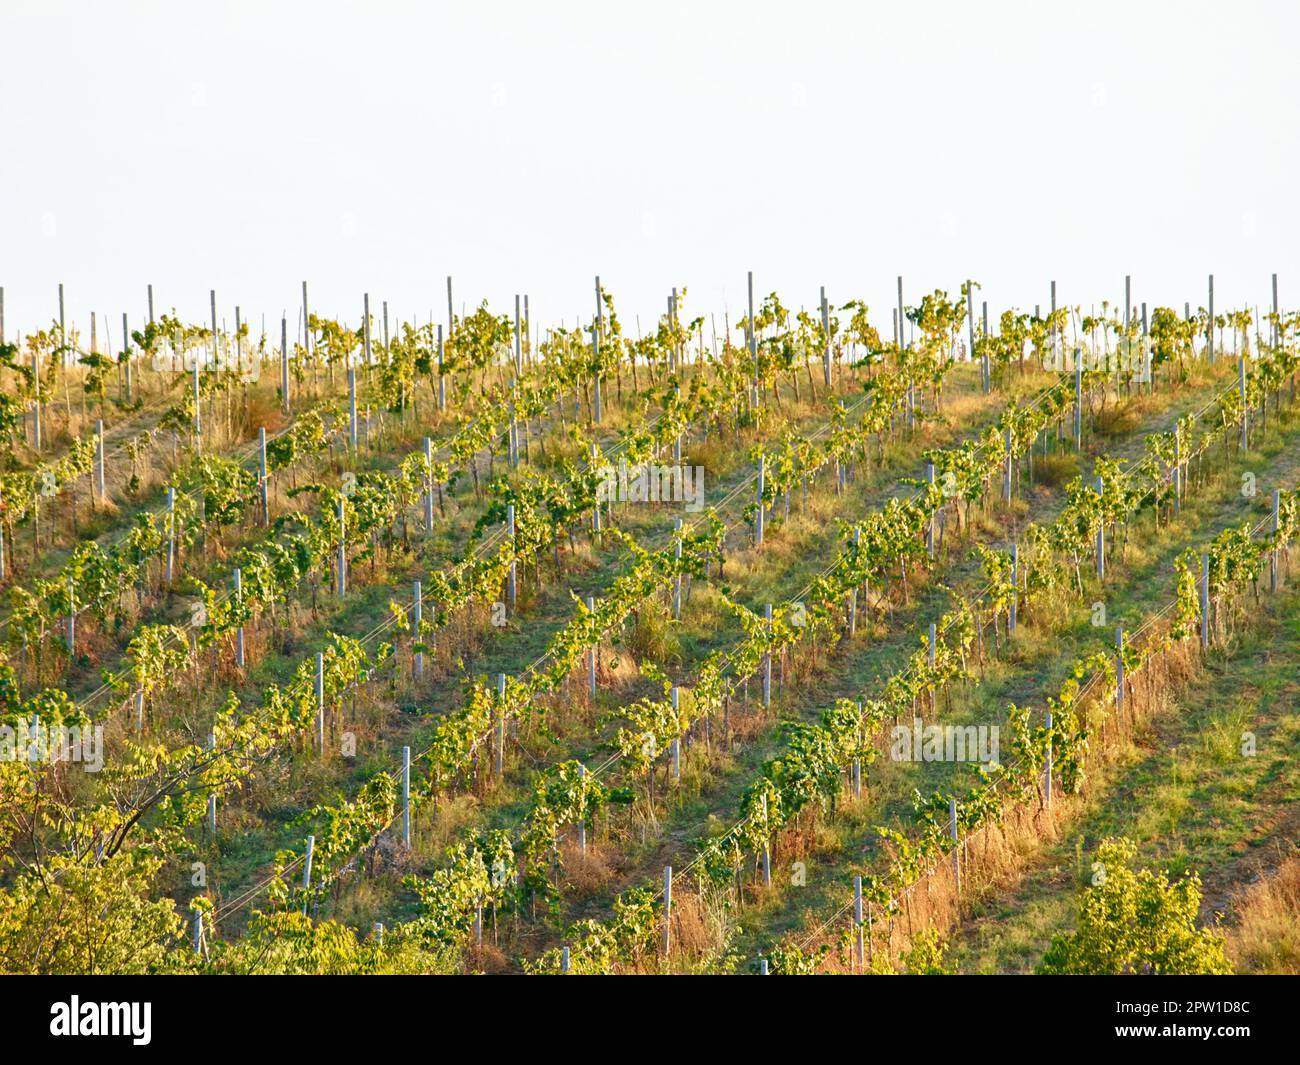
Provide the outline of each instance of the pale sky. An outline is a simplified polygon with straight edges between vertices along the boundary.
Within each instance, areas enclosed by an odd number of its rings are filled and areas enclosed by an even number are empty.
[[[454,275],[457,307],[487,298],[502,313],[525,291],[540,322],[591,314],[594,274],[614,293],[628,330],[660,313],[671,285],[688,286],[685,313],[742,311],[748,269],[760,294],[776,289],[787,305],[813,307],[823,283],[832,302],[864,297],[887,334],[895,275],[904,275],[907,298],[976,277],[992,311],[1046,303],[1055,277],[1062,304],[1122,299],[1124,273],[1133,274],[1134,302],[1203,305],[1207,273],[1216,274],[1216,307],[1267,302],[1270,273],[1279,272],[1282,306],[1300,306],[1297,195],[1300,6],[1293,3],[812,3],[492,3],[0,3],[0,284],[5,288],[7,334],[49,324],[64,281],[70,317],[84,330],[91,310],[139,325],[150,281],[159,306],[202,321],[214,287],[222,317],[296,321],[301,280],[310,282],[313,309],[356,322],[365,290],[399,316],[445,317],[445,275]]]

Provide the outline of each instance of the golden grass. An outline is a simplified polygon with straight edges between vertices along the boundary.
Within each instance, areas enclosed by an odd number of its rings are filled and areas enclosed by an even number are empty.
[[[1251,886],[1236,907],[1234,925],[1229,932],[1227,950],[1235,969],[1243,973],[1300,975],[1300,858],[1291,858],[1282,864],[1272,876]]]
[[[1111,438],[1117,438],[1131,436],[1141,424],[1143,415],[1135,403],[1126,403],[1122,405],[1109,405],[1094,416],[1093,427],[1099,436]]]
[[[1079,459],[1076,453],[1058,452],[1050,455],[1036,457],[1034,461],[1034,480],[1037,485],[1054,488],[1062,486],[1079,474]]]
[[[950,860],[941,861],[903,892],[898,911],[891,915],[869,914],[871,964],[893,966],[910,950],[918,933],[932,928],[944,933],[960,924],[973,901],[1016,882],[1030,857],[1045,844],[1060,838],[1061,827],[1076,815],[1085,798],[1056,792],[1050,809],[1034,798],[1008,805],[1001,822],[991,823],[963,840],[960,850],[961,885],[959,893]],[[1097,734],[1088,756],[1088,776],[1127,749],[1135,732],[1172,707],[1176,691],[1200,668],[1200,652],[1194,641],[1180,641],[1147,661],[1141,670],[1127,679],[1124,712],[1117,714],[1108,698],[1104,708],[1091,698],[1088,705]],[[833,953],[823,965],[828,972],[848,970],[848,956]]]

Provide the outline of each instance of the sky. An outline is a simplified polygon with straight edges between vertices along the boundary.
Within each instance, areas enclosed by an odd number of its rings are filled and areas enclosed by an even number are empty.
[[[759,295],[776,290],[788,307],[865,298],[885,334],[899,274],[908,300],[976,278],[991,309],[1046,307],[1053,278],[1062,304],[1121,301],[1125,274],[1132,275],[1134,303],[1203,306],[1208,274],[1215,274],[1216,307],[1265,303],[1276,271],[1283,307],[1300,305],[1300,225],[1296,205],[1300,5],[1278,2],[910,3],[520,3],[77,3],[0,2],[0,270],[8,334],[50,324],[63,282],[69,319],[85,331],[91,311],[139,326],[149,283],[157,306],[203,321],[214,288],[221,318],[295,322],[305,279],[314,311],[356,323],[364,292],[395,317],[446,318],[446,276],[453,275],[457,313],[485,299],[502,314],[525,292],[539,325],[592,316],[594,276],[614,295],[628,331],[660,314],[671,286],[687,289],[682,313],[741,316],[749,270]]]

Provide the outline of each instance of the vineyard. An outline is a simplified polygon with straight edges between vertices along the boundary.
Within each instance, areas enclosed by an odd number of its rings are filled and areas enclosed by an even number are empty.
[[[0,304],[0,972],[26,974],[738,974],[1017,972],[1300,973],[1299,588],[1291,571],[1300,524],[1300,312],[1244,307],[1168,307],[1108,301],[993,308],[972,279],[888,306],[764,294],[751,274],[743,314],[694,306],[674,287],[657,322],[628,324],[598,278],[581,320],[535,322],[526,296],[504,308],[458,306],[448,277],[445,316],[403,321],[367,294],[349,314],[329,319],[308,299],[270,330],[218,305],[196,323],[148,303],[139,320],[68,322],[60,286],[57,315],[8,337]]]

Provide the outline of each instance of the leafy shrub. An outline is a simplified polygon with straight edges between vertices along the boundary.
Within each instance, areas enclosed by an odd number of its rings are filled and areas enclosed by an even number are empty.
[[[1195,873],[1173,884],[1163,872],[1131,869],[1137,845],[1124,838],[1108,838],[1100,844],[1093,867],[1094,882],[1079,899],[1076,932],[1056,935],[1035,973],[1051,975],[1066,974],[1103,975],[1128,974],[1182,975],[1227,974],[1232,972],[1224,951],[1225,939],[1217,929],[1197,929],[1196,920],[1201,898],[1200,882]]]

